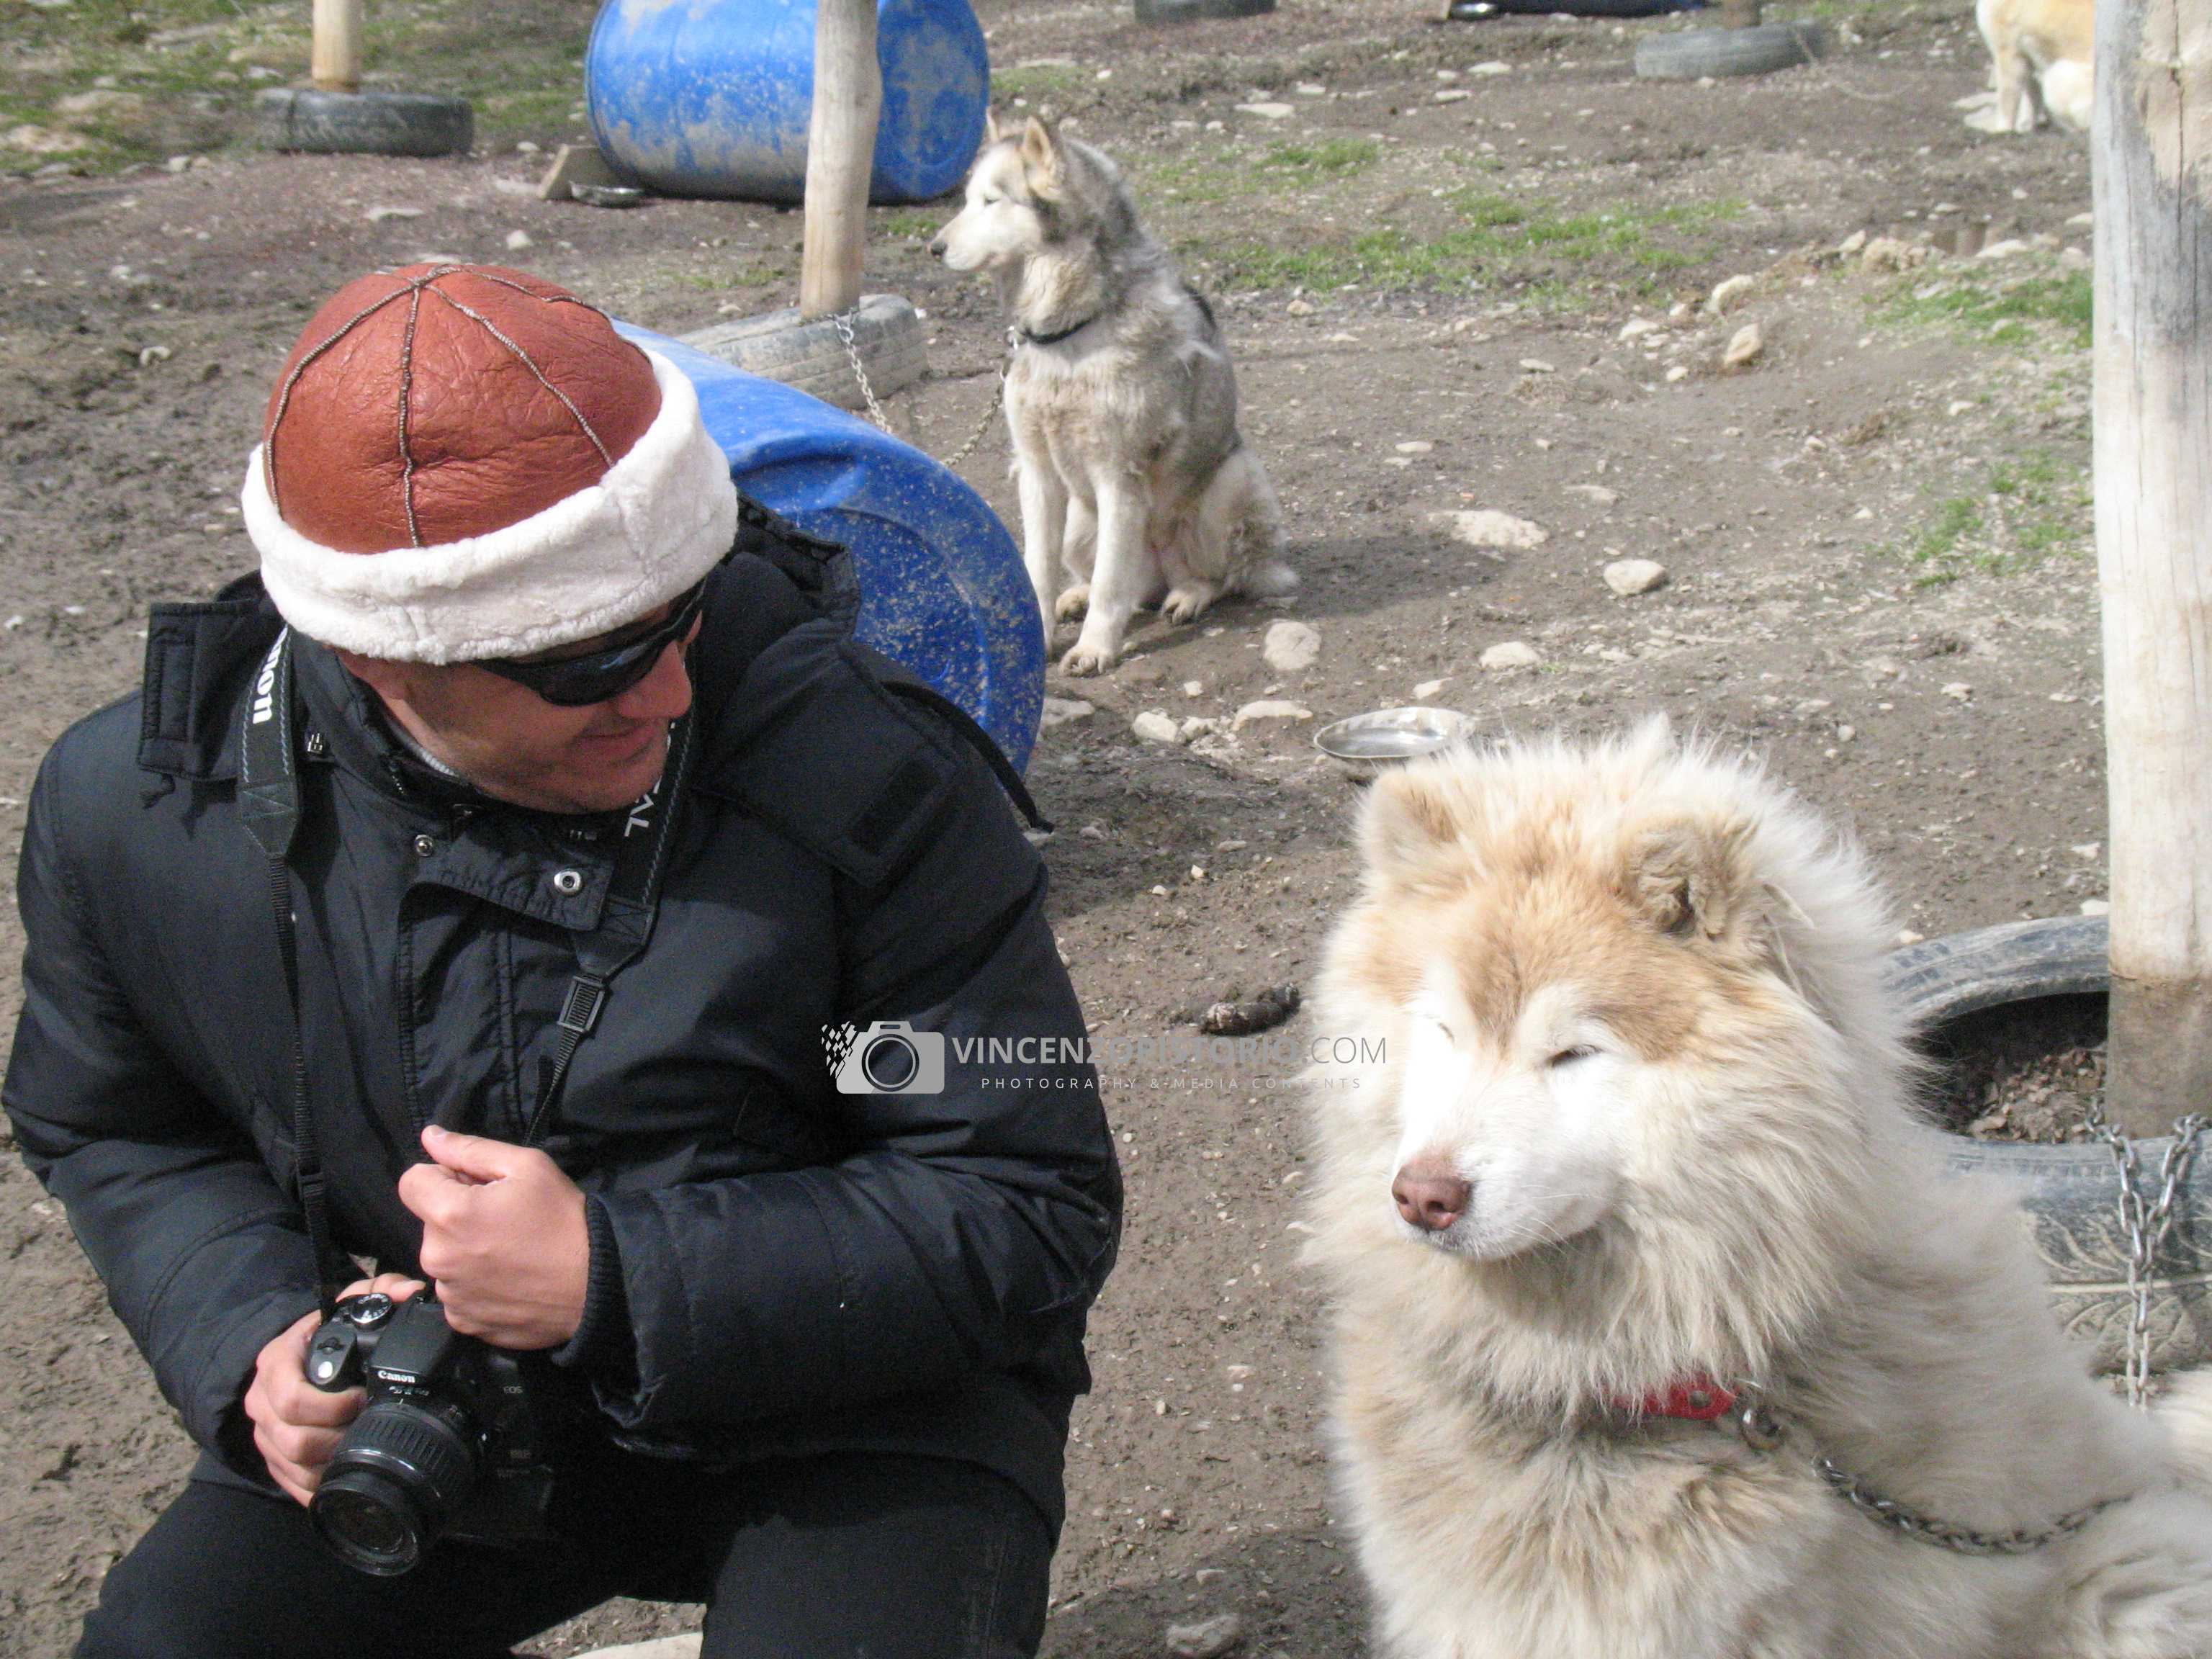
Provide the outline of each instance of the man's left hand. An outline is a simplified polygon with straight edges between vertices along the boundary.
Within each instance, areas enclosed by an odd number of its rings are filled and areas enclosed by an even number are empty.
[[[454,1330],[510,1351],[555,1347],[574,1335],[581,1322],[588,1279],[589,1239],[583,1192],[542,1151],[430,1127],[423,1132],[422,1144],[432,1162],[410,1167],[399,1179],[397,1195],[426,1229],[419,1259]]]

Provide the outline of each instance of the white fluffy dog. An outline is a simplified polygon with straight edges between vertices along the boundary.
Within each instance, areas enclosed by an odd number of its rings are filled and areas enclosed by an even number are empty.
[[[1946,1176],[1935,1138],[1915,1121],[1906,1035],[1877,977],[1890,926],[1858,855],[1753,768],[1681,747],[1657,724],[1608,744],[1515,744],[1384,775],[1362,811],[1364,890],[1332,935],[1318,1002],[1322,1032],[1382,1039],[1376,1063],[1320,1074],[1313,1249],[1334,1301],[1334,1432],[1342,1494],[1376,1602],[1381,1651],[1401,1659],[2161,1659],[2212,1655],[2212,1504],[2182,1485],[2203,1480],[2212,1403],[2199,1378],[2184,1379],[2160,1417],[2134,1413],[2094,1379],[2059,1334],[2018,1209],[2002,1189]],[[2013,1547],[1971,1554],[1883,1523],[1838,1488],[1923,1520]]]

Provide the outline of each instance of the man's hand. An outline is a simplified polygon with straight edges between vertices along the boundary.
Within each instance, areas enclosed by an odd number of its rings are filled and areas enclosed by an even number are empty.
[[[258,1357],[254,1377],[242,1406],[254,1426],[253,1439],[274,1480],[303,1506],[310,1500],[347,1425],[364,1408],[367,1395],[360,1387],[333,1394],[316,1389],[305,1378],[304,1364],[310,1340],[320,1320],[320,1314],[310,1312],[264,1346]],[[375,1291],[403,1302],[422,1290],[422,1282],[395,1274],[384,1274],[349,1285],[340,1297]]]
[[[583,1192],[542,1152],[489,1139],[459,1134],[433,1127],[423,1131],[422,1143],[433,1163],[409,1167],[398,1181],[398,1195],[426,1227],[419,1262],[433,1279],[452,1328],[502,1348],[527,1351],[555,1346],[573,1337],[580,1325],[588,1280],[589,1238]]]

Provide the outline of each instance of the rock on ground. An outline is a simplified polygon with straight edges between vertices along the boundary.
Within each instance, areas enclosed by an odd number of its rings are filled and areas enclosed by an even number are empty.
[[[1490,508],[1441,513],[1431,516],[1448,524],[1454,537],[1468,544],[1490,550],[1528,550],[1548,541],[1548,532],[1534,522]]]
[[[1606,565],[1602,574],[1607,586],[1618,596],[1626,598],[1647,592],[1661,586],[1667,580],[1668,574],[1663,566],[1656,561],[1638,558],[1615,561]]]
[[[1273,622],[1266,631],[1261,655],[1267,665],[1277,672],[1289,673],[1301,672],[1313,665],[1319,653],[1322,641],[1316,629],[1302,622],[1285,620]]]
[[[1043,699],[1041,717],[1041,729],[1048,731],[1065,725],[1089,719],[1095,712],[1095,706],[1085,700],[1064,698],[1048,696]]]
[[[1706,309],[1715,316],[1723,315],[1749,297],[1755,287],[1755,279],[1749,275],[1739,274],[1725,279],[1713,289],[1706,302]]]
[[[1513,641],[1492,646],[1482,653],[1479,660],[1483,668],[1494,671],[1515,670],[1537,665],[1543,660],[1540,653],[1523,641]]]
[[[1765,343],[1762,332],[1756,323],[1746,325],[1736,331],[1726,349],[1723,361],[1723,368],[1733,371],[1748,368],[1763,355]]]
[[[1240,730],[1249,723],[1261,720],[1304,720],[1312,718],[1311,711],[1304,706],[1285,700],[1263,699],[1246,703],[1237,711],[1233,720],[1232,729]]]
[[[1170,1659],[1218,1659],[1241,1645],[1243,1637],[1243,1621],[1237,1613],[1231,1612],[1191,1622],[1169,1625],[1164,1644]]]
[[[1164,713],[1156,710],[1146,710],[1138,714],[1132,722],[1132,732],[1138,738],[1150,742],[1171,744],[1182,742],[1182,734],[1177,720]]]

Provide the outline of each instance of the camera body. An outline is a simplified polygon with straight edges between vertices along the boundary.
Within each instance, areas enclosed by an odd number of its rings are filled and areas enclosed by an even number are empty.
[[[908,1021],[879,1019],[857,1033],[835,1070],[834,1079],[837,1091],[848,1094],[921,1095],[942,1093],[945,1079],[945,1039],[942,1033],[917,1031]]]
[[[351,1566],[380,1577],[410,1571],[438,1536],[507,1547],[544,1540],[553,1473],[520,1357],[451,1330],[441,1305],[428,1291],[403,1304],[377,1291],[346,1297],[311,1339],[305,1369],[310,1384],[329,1393],[363,1386],[368,1402],[343,1437],[309,1506],[325,1541]]]

